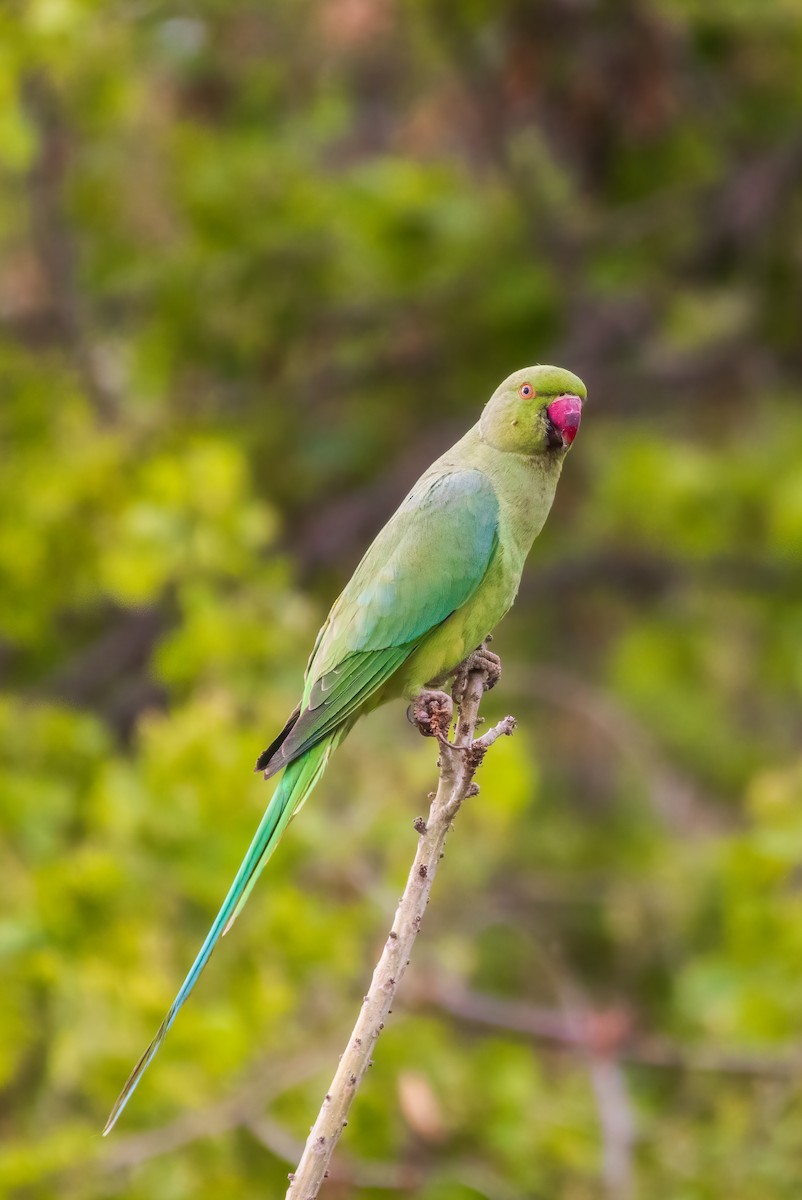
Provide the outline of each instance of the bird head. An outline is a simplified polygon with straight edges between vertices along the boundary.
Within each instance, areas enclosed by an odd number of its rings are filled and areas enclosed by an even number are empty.
[[[582,410],[587,394],[585,386],[577,376],[568,371],[554,366],[538,365],[516,371],[500,384],[487,404],[479,421],[482,439],[500,450],[523,454],[531,457],[544,456],[562,460],[574,441],[580,425]]]

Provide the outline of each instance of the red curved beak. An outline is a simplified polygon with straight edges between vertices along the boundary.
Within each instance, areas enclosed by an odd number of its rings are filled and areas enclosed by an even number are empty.
[[[559,397],[548,406],[546,411],[549,422],[554,432],[561,439],[563,447],[568,448],[573,442],[580,426],[582,410],[582,402],[578,396],[571,394],[567,394]]]

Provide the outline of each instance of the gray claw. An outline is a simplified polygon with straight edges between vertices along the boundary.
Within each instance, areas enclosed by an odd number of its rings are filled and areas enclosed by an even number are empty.
[[[447,738],[453,718],[453,700],[443,691],[426,689],[407,708],[408,721],[417,727],[422,735],[432,737]]]
[[[454,675],[453,697],[458,704],[467,686],[468,675],[473,671],[479,670],[483,671],[485,678],[485,690],[491,690],[498,682],[501,676],[501,662],[500,657],[488,649],[486,641],[462,663]]]

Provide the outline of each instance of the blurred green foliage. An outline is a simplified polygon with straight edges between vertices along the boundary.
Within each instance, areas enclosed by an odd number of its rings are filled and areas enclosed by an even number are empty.
[[[354,1112],[331,1197],[407,1195],[433,1200],[662,1196],[666,1200],[797,1200],[802,1142],[799,1054],[802,1001],[802,603],[802,349],[802,10],[796,0],[556,0],[447,4],[439,0],[203,0],[172,6],[152,0],[14,0],[0,8],[0,1014],[0,1195],[23,1199],[278,1197],[357,1008],[413,850],[412,822],[436,776],[432,753],[393,707],[372,716],[343,747],[108,1143],[98,1136],[113,1097],[164,1013],[234,872],[268,796],[250,766],[292,707],[316,627],[368,541],[426,464],[473,420],[498,379],[531,360],[557,361],[584,375],[592,402],[517,606],[497,638],[506,673],[487,713],[516,712],[522,728],[484,767],[481,797],[461,814],[405,990]],[[520,1035],[521,1007],[564,1025],[578,1008],[594,1013],[589,1050]]]

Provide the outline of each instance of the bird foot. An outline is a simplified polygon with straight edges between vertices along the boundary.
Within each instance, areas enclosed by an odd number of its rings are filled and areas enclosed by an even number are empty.
[[[453,704],[450,696],[443,691],[426,689],[407,708],[408,721],[417,727],[422,735],[444,739],[448,737],[453,717]]]
[[[455,702],[459,705],[464,695],[469,675],[473,671],[481,670],[484,674],[484,689],[488,691],[495,687],[501,676],[501,662],[500,657],[486,647],[490,637],[459,666],[454,676],[452,694]]]

